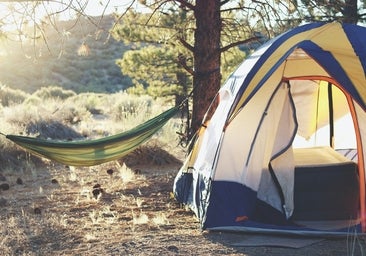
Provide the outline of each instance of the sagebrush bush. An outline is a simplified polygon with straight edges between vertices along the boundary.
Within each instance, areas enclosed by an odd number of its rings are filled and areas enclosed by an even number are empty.
[[[40,105],[42,104],[42,100],[41,98],[37,96],[32,94],[33,95],[31,95],[25,99],[23,103],[25,104],[23,105],[34,106]]]
[[[51,139],[64,140],[71,141],[77,139],[82,139],[84,136],[73,129],[73,128],[66,125],[58,121],[50,120],[40,120],[36,123],[32,122],[28,123],[25,128],[25,133],[35,135],[39,138],[44,139]]]
[[[110,104],[106,98],[105,100],[106,96],[108,99],[108,94],[92,93],[81,93],[69,98],[65,103],[65,105],[75,105],[75,103],[80,107],[84,108],[88,111],[93,114],[100,114],[104,112],[104,108],[105,104]]]
[[[3,123],[5,123],[9,125],[6,127],[11,127],[12,131],[7,132],[19,134],[18,133],[24,134],[24,129],[27,124],[28,123],[33,122],[37,122],[40,118],[40,112],[38,108],[28,103],[24,103],[26,104],[21,104],[15,105],[11,107],[6,107],[2,109],[2,115]]]
[[[47,99],[42,100],[38,97],[32,95],[22,104],[15,105],[11,107],[2,108],[2,119],[7,123],[12,125],[14,131],[11,133],[19,133],[31,135],[47,134],[47,137],[54,138],[63,138],[56,134],[56,133],[65,134],[69,134],[69,132],[59,130],[62,124],[65,130],[74,125],[82,121],[88,121],[91,115],[84,107],[78,106],[77,102],[71,105],[59,100]],[[55,127],[55,123],[59,123],[57,130]],[[49,131],[44,130],[49,128]],[[67,139],[68,135],[64,138]]]
[[[66,90],[60,87],[56,86],[50,86],[46,87],[43,87],[32,94],[36,97],[38,97],[42,99],[54,99],[54,98],[63,100],[76,95],[76,93],[71,90]]]
[[[113,101],[113,105],[110,106],[109,110],[109,114],[113,120],[117,121],[121,121],[132,118],[136,118],[136,115],[143,119],[150,116],[152,112],[151,108],[153,104],[153,100],[151,96],[145,95],[138,96],[136,95],[131,95],[124,92],[120,92],[122,93],[117,93],[112,96]]]
[[[67,103],[61,103],[59,107],[52,113],[52,118],[59,121],[70,125],[74,125],[79,123],[83,121],[85,122],[89,120],[91,117],[91,112],[80,103],[76,102],[74,104],[70,104],[70,102],[65,102]]]
[[[0,83],[0,102],[2,106],[9,106],[15,104],[19,104],[23,102],[29,95],[26,93],[18,89],[14,89],[4,86],[3,87]]]

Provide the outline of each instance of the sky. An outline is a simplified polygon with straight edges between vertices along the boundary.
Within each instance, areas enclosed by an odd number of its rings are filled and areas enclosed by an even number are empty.
[[[38,21],[50,13],[59,13],[58,18],[63,20],[66,19],[75,18],[76,14],[75,9],[80,10],[84,10],[85,15],[96,16],[110,14],[114,12],[121,13],[131,4],[131,0],[73,0],[69,1],[63,0],[49,0],[47,1],[39,1],[35,4],[37,1],[28,1],[30,2],[21,1],[17,3],[11,2],[0,2],[0,30],[6,31],[7,30],[12,30],[16,28],[16,24],[20,24],[20,21],[26,16],[31,17]],[[132,6],[137,9],[141,9],[136,0]],[[27,12],[27,16],[23,14]]]
[[[122,12],[127,8],[129,7],[132,1],[130,0],[103,0],[99,1],[95,0],[89,0],[77,1],[73,0],[73,4],[77,7],[83,6],[85,3],[85,8],[84,10],[86,14],[93,16],[99,16],[103,14],[109,14],[115,12]],[[133,4],[133,8],[140,8],[142,7],[138,7],[137,1],[134,2],[137,2]],[[67,1],[65,2],[69,2],[71,1]]]
[[[7,55],[6,50],[6,45],[15,41],[25,41],[30,38],[32,40],[27,33],[24,33],[26,27],[30,28],[39,26],[44,21],[48,24],[55,19],[60,20],[75,19],[77,14],[76,10],[83,10],[83,15],[94,16],[108,15],[115,12],[118,13],[123,13],[133,2],[132,7],[141,11],[143,11],[137,0],[50,0],[38,1],[34,0],[28,2],[23,0],[18,2],[13,1],[9,2],[0,1],[0,56]],[[58,13],[50,20],[44,18],[46,15]],[[36,23],[36,26],[32,26]]]
[[[7,2],[1,1],[0,4],[0,13],[5,14],[10,12],[12,8],[20,10],[23,6],[27,5],[29,6],[34,5],[35,2],[38,2],[38,11],[41,15],[45,8],[56,11],[61,10],[68,6],[74,7],[79,9],[83,8],[87,14],[92,15],[99,15],[103,13],[104,9],[106,13],[111,13],[117,10],[124,10],[129,6],[132,1],[130,0],[73,0],[69,1],[63,0],[50,0],[46,1],[28,1],[30,2],[22,1],[16,4],[16,1],[11,1]],[[135,7],[139,4],[135,3],[132,5]]]

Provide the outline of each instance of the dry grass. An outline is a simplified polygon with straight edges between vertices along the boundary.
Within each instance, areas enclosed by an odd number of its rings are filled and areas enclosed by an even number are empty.
[[[146,247],[147,240],[156,235],[161,239],[169,239],[165,235],[173,236],[175,226],[184,219],[189,220],[188,226],[197,227],[191,213],[179,208],[169,196],[173,177],[176,171],[176,166],[165,167],[161,170],[139,167],[141,171],[137,174],[127,166],[116,163],[90,168],[67,168],[57,165],[41,168],[34,174],[27,172],[20,175],[24,184],[15,184],[18,177],[15,172],[6,174],[7,181],[10,185],[10,189],[2,192],[1,197],[3,201],[1,216],[1,251],[9,255],[40,255],[61,254],[66,255],[83,254],[112,254],[123,255],[134,249],[134,254],[148,254],[161,250],[168,251],[164,243],[151,244],[146,249],[139,251],[138,246]],[[106,170],[114,170],[113,174],[108,174]],[[98,183],[99,193],[94,192]],[[199,229],[193,231],[199,236]],[[188,232],[193,230],[189,227]]]
[[[232,242],[240,241],[244,235],[213,233],[202,233],[192,212],[180,207],[170,195],[173,181],[179,164],[167,165],[124,166],[116,161],[99,166],[90,168],[68,168],[55,164],[40,166],[32,173],[28,171],[21,173],[14,171],[6,174],[6,181],[10,186],[9,190],[1,192],[0,200],[1,208],[0,219],[1,229],[0,250],[2,255],[179,255],[333,255],[347,255],[347,240],[332,240],[301,249],[269,248],[245,248],[229,246]],[[353,255],[360,255],[358,246],[355,246]],[[24,184],[15,182],[20,176]],[[113,170],[113,174],[108,174],[107,170]],[[95,194],[97,184],[99,189]]]
[[[234,247],[229,244],[243,238],[243,234],[228,234],[201,232],[199,224],[191,211],[181,208],[171,196],[174,178],[184,156],[183,148],[179,148],[175,134],[177,125],[173,121],[168,126],[149,142],[123,159],[94,167],[76,168],[65,166],[31,156],[2,138],[1,143],[1,151],[0,184],[9,184],[8,188],[0,192],[0,255],[250,255],[349,255],[348,243],[346,239],[327,241],[300,250],[279,248],[248,248]],[[26,131],[27,123],[51,120],[64,124],[57,129],[71,128],[77,133],[90,138],[112,133],[117,127],[115,117],[111,118],[112,109],[102,108],[106,101],[103,95],[78,95],[89,99],[85,102],[77,102],[73,105],[65,105],[56,100],[47,102],[48,107],[30,107],[36,112],[27,112],[22,105],[4,106],[1,111],[2,129],[6,132]],[[49,126],[52,130],[36,130],[35,135],[55,136],[54,126]],[[359,246],[355,245],[352,250],[353,255],[359,255]],[[151,116],[156,112],[150,108]],[[135,115],[133,123],[138,119]],[[71,136],[65,131],[66,136]]]

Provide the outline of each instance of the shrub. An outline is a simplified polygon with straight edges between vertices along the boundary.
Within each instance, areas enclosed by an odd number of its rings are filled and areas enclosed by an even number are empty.
[[[34,106],[39,105],[42,103],[42,99],[39,97],[33,94],[31,95],[24,100],[23,104],[26,106],[26,105],[30,106]]]
[[[110,109],[110,115],[113,120],[117,121],[121,121],[132,118],[137,120],[137,124],[141,120],[151,115],[151,107],[153,103],[152,97],[145,95],[139,96],[128,94],[124,92],[120,92],[122,93],[117,93],[113,95],[113,101],[112,99],[113,104]],[[131,122],[134,123],[136,122]]]
[[[82,93],[72,97],[67,100],[67,105],[73,106],[72,105],[76,105],[79,107],[84,108],[92,114],[98,114],[103,113],[103,107],[110,104],[111,103],[104,99],[108,96],[104,94],[90,93]]]
[[[0,102],[2,105],[3,106],[9,106],[13,104],[19,104],[23,102],[28,96],[28,94],[18,89],[13,89],[5,86],[1,86],[0,89]]]
[[[35,92],[33,95],[42,99],[46,99],[55,98],[63,100],[76,95],[76,93],[70,90],[64,90],[63,88],[56,86],[50,86],[46,87],[43,87]]]
[[[40,120],[36,122],[31,122],[26,125],[25,130],[26,134],[31,134],[35,135],[36,134],[38,138],[47,139],[51,139],[66,140],[70,141],[76,139],[80,139],[84,137],[73,129],[58,121],[48,120]]]
[[[53,119],[59,120],[64,123],[74,125],[79,123],[82,121],[86,121],[90,119],[91,115],[91,113],[84,107],[76,103],[71,105],[69,104],[64,104],[53,113]]]

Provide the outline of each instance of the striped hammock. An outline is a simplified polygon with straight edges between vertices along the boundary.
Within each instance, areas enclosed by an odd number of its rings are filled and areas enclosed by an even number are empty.
[[[20,146],[35,154],[66,165],[75,166],[91,166],[100,164],[121,158],[131,152],[141,144],[146,141],[155,133],[165,125],[179,110],[180,106],[172,108],[149,120],[144,123],[139,125],[132,129],[118,134],[94,140],[76,141],[53,141],[24,136],[12,135],[6,135],[6,138],[14,142]]]

